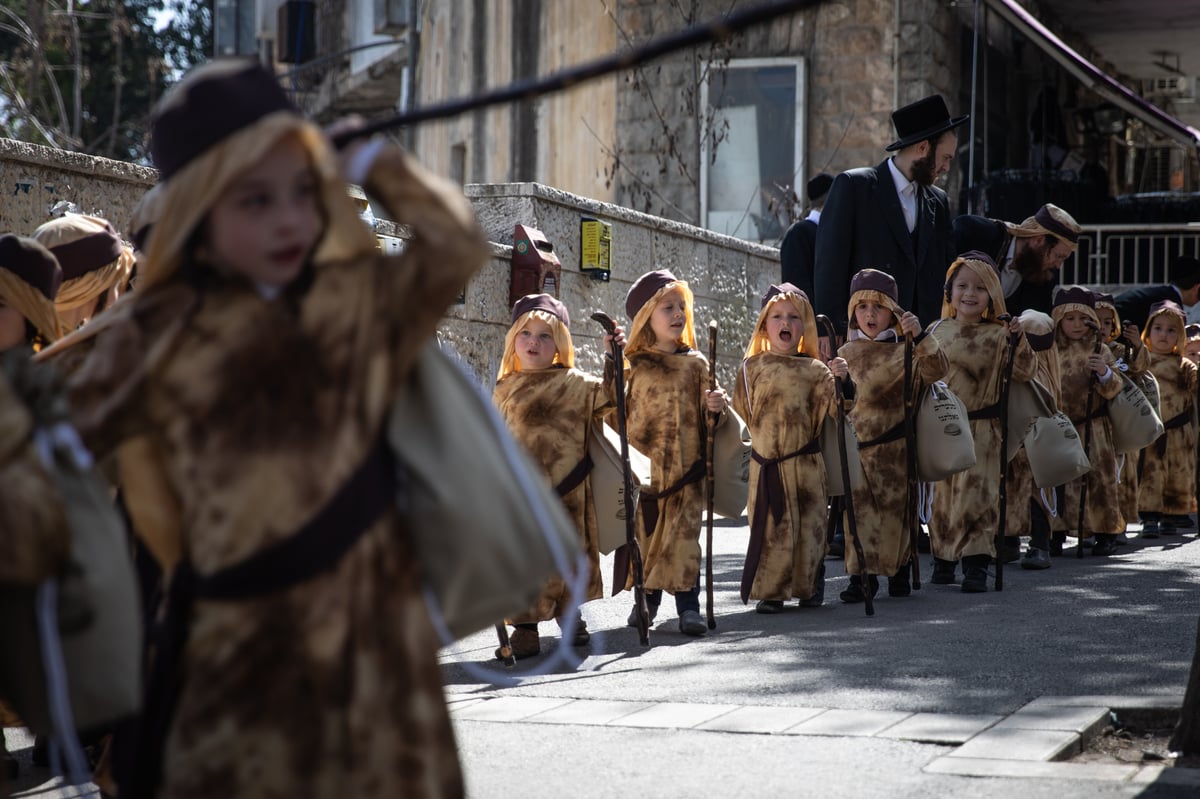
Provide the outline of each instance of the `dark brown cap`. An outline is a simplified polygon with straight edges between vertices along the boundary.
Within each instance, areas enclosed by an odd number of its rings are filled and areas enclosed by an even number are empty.
[[[678,282],[677,278],[670,272],[666,270],[655,270],[642,275],[632,286],[627,296],[626,303],[627,316],[632,320],[636,317],[641,308],[663,288],[671,283]]]
[[[48,300],[54,301],[63,278],[63,273],[54,255],[45,247],[33,239],[10,234],[0,235],[0,268],[9,271],[34,288]]]
[[[782,294],[796,294],[808,301],[810,301],[806,293],[793,284],[787,282],[777,285],[771,285],[763,295],[760,302],[760,310],[766,306],[771,299]]]
[[[1091,291],[1081,286],[1068,286],[1060,289],[1056,294],[1053,301],[1053,307],[1057,308],[1066,305],[1080,305],[1095,309],[1095,294]]]
[[[1186,319],[1186,314],[1183,308],[1176,302],[1172,300],[1163,300],[1153,304],[1150,309],[1148,319],[1160,313],[1167,312],[1174,314],[1182,319]]]
[[[860,291],[869,290],[879,292],[887,296],[898,304],[898,288],[895,280],[891,275],[876,269],[867,268],[859,271],[852,277],[850,285],[850,294]]]
[[[511,324],[515,324],[518,319],[525,314],[537,310],[543,311],[556,317],[569,328],[570,324],[569,316],[566,306],[551,295],[542,293],[526,295],[517,300],[513,307]]]

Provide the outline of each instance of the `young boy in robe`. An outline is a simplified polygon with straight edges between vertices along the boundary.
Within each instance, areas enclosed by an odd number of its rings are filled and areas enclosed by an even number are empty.
[[[838,350],[857,382],[856,402],[850,415],[858,435],[864,482],[854,492],[853,501],[873,595],[878,584],[876,574],[888,577],[888,596],[910,596],[911,523],[915,522],[916,497],[907,490],[907,445],[904,434],[904,411],[905,337],[913,337],[912,402],[922,394],[922,388],[944,377],[949,366],[934,337],[922,331],[918,317],[899,306],[896,282],[889,274],[873,269],[863,269],[851,279],[847,342]],[[861,602],[865,600],[856,550],[846,549],[846,571],[851,575],[849,588],[841,593],[842,602]]]
[[[566,306],[547,293],[524,296],[515,303],[493,399],[511,432],[545,471],[580,534],[590,567],[584,602],[600,598],[604,592],[600,573],[596,514],[591,498],[590,461],[586,461],[591,430],[614,405],[602,380],[575,369],[575,352],[569,328],[570,320]],[[548,581],[536,603],[525,613],[510,619],[515,628],[510,638],[513,656],[520,660],[540,654],[539,622],[556,619],[561,627],[572,600],[563,579],[556,577]],[[583,646],[591,639],[583,619],[578,617],[572,645]],[[623,346],[623,334],[616,339]]]
[[[1085,538],[1095,535],[1096,542],[1091,553],[1096,556],[1110,556],[1116,552],[1116,536],[1125,530],[1125,522],[1121,514],[1111,427],[1106,411],[1106,403],[1120,392],[1123,383],[1112,368],[1116,362],[1110,350],[1104,346],[1104,334],[1096,313],[1093,293],[1080,286],[1061,288],[1055,296],[1052,314],[1056,326],[1055,341],[1060,373],[1060,408],[1073,422],[1082,443],[1087,441],[1087,429],[1090,418],[1091,435],[1088,453],[1091,468],[1087,474],[1067,484],[1059,513],[1068,535],[1075,534],[1081,547]],[[1078,529],[1081,492],[1085,479],[1087,483],[1087,503],[1083,517],[1083,529]],[[1087,399],[1092,393],[1091,417],[1087,417]]]
[[[997,265],[988,254],[972,251],[960,255],[947,270],[941,319],[928,328],[948,360],[947,386],[963,401],[969,412],[976,453],[976,465],[935,484],[930,534],[935,563],[930,583],[953,584],[956,562],[961,558],[963,566],[962,592],[968,593],[987,592],[988,564],[996,556],[995,539],[998,530],[1001,433],[999,403],[1011,338],[1016,336],[1012,380],[1029,381],[1035,373],[1036,359],[1015,318],[1005,322],[997,317],[1007,316]]]
[[[733,388],[733,407],[748,424],[753,444],[748,505],[750,540],[741,583],[741,600],[757,599],[757,613],[780,613],[789,599],[799,599],[801,607],[817,607],[823,602],[827,482],[827,477],[818,441],[825,418],[837,414],[835,379],[843,380],[847,397],[855,394],[844,359],[833,357],[828,366],[820,360],[816,321],[807,296],[793,284],[772,285],[761,299],[761,310]]]
[[[1006,529],[1011,537],[1029,533],[1030,544],[1020,561],[1021,568],[1027,570],[1043,570],[1051,567],[1052,525],[1046,498],[1057,511],[1057,487],[1041,489],[1035,484],[1031,467],[1023,446],[1010,461],[1008,472]],[[1037,359],[1035,379],[1049,391],[1057,406],[1060,402],[1060,387],[1058,356],[1054,345],[1055,327],[1053,320],[1048,314],[1027,308],[1019,317],[1023,333]]]
[[[1158,441],[1142,450],[1139,506],[1143,523],[1143,537],[1152,538],[1192,527],[1189,514],[1195,507],[1195,477],[1197,434],[1194,420],[1197,390],[1197,366],[1183,355],[1186,340],[1184,311],[1176,302],[1166,300],[1153,305],[1141,338],[1150,352],[1150,370],[1159,383],[1161,416],[1165,431]]]
[[[674,595],[680,633],[691,637],[704,636],[708,626],[699,611],[700,531],[704,507],[705,446],[710,414],[723,414],[729,402],[723,389],[709,390],[709,362],[696,348],[693,312],[693,294],[687,283],[664,269],[644,273],[632,286],[626,298],[626,311],[631,321],[625,353],[628,365],[626,384],[627,431],[630,445],[645,454],[652,462],[651,488],[639,494],[638,533],[642,549],[647,603],[651,621],[655,618],[665,591]],[[633,587],[627,552],[623,546],[617,550],[614,566],[614,582]],[[627,622],[636,627],[636,608]]]

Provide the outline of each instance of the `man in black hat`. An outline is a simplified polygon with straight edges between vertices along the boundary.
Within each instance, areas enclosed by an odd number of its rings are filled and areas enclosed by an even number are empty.
[[[810,209],[807,216],[791,225],[785,234],[780,247],[781,271],[782,282],[791,283],[799,288],[809,297],[814,296],[814,267],[817,230],[825,198],[833,182],[833,176],[822,171],[807,182],[806,196]]]
[[[1186,307],[1194,306],[1200,299],[1200,259],[1188,256],[1179,256],[1174,259],[1168,271],[1169,285],[1149,286],[1129,290],[1116,296],[1114,302],[1121,321],[1136,324],[1139,330],[1144,329],[1152,304],[1166,300],[1178,302]]]
[[[950,169],[957,146],[956,128],[968,119],[966,115],[952,119],[941,95],[933,95],[895,111],[891,116],[898,139],[885,149],[896,154],[875,167],[853,169],[836,176],[827,199],[817,237],[815,276],[815,310],[831,317],[841,333],[845,332],[850,278],[860,268],[873,267],[894,276],[898,286],[900,306],[911,309],[925,324],[939,317],[946,271],[955,256],[947,194],[932,184]]]

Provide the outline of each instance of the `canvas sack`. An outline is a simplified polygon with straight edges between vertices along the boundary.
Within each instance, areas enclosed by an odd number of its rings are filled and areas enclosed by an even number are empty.
[[[838,419],[826,416],[822,426],[820,441],[821,452],[827,475],[827,496],[843,496],[846,492],[843,482],[840,453],[838,442]],[[862,482],[862,470],[857,435],[851,420],[847,417],[845,421],[845,440],[851,490],[859,488]]]
[[[1114,375],[1122,381],[1121,391],[1107,403],[1107,411],[1111,424],[1114,450],[1118,453],[1134,452],[1142,449],[1157,440],[1164,432],[1162,420],[1145,394],[1134,382],[1122,373],[1114,371]]]
[[[1051,488],[1068,483],[1087,473],[1091,467],[1073,423],[1063,412],[1057,412],[1051,416],[1037,419],[1024,439],[1024,445],[1035,484],[1040,488]]]
[[[1011,381],[1009,385],[1009,396],[1007,420],[1008,436],[1008,450],[1007,455],[1009,462],[1013,459],[1037,420],[1052,417],[1057,411],[1057,405],[1051,392],[1040,382],[1035,379],[1027,382]]]
[[[579,535],[542,472],[512,437],[495,409],[456,360],[431,342],[421,350],[410,377],[392,404],[386,435],[400,472],[397,502],[407,519],[431,598],[452,636],[459,639],[529,608],[550,576],[560,575],[569,585],[582,565]]]
[[[747,504],[751,453],[751,436],[745,421],[730,407],[722,413],[714,432],[714,455],[713,459],[714,485],[713,509],[716,514],[728,518],[740,518],[745,512]]]
[[[633,492],[627,504],[625,496],[624,472],[619,435],[608,424],[593,424],[589,437],[588,452],[593,464],[591,474],[591,495],[597,523],[599,552],[606,555],[626,543],[626,519],[635,517],[641,489],[651,486],[651,461],[633,446],[628,447]]]
[[[932,384],[923,391],[916,410],[915,431],[917,443],[917,465],[918,479],[923,482],[936,482],[974,466],[976,462],[975,446],[965,404],[941,381]]]

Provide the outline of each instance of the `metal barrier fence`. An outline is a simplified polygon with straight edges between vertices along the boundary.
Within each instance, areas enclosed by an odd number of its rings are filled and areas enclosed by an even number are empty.
[[[1077,284],[1111,286],[1157,285],[1169,282],[1167,276],[1168,265],[1181,254],[1200,258],[1200,223],[1153,225],[1131,224],[1084,225],[1076,254],[1063,265],[1059,282],[1064,285]]]

